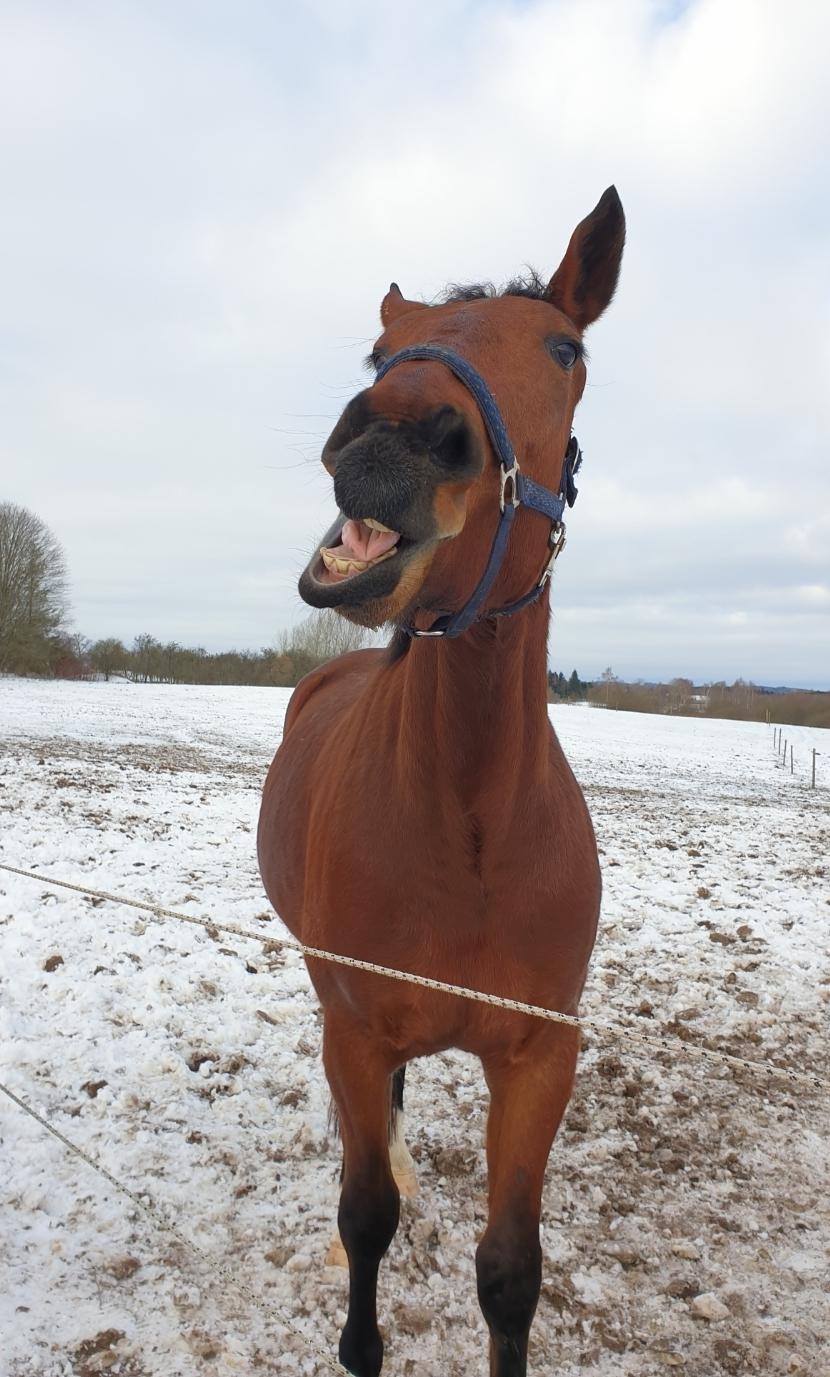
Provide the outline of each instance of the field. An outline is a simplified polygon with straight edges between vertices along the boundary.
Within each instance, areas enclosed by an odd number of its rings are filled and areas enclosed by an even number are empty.
[[[656,1055],[632,1038],[589,1029],[574,1097],[549,1165],[543,1221],[544,1285],[531,1342],[531,1371],[563,1377],[828,1373],[830,1214],[827,1091],[688,1058],[688,1041],[829,1079],[830,731],[794,731],[797,769],[811,744],[822,751],[819,789],[779,768],[766,726],[555,707],[552,716],[593,812],[605,874],[604,917],[582,1013],[672,1035],[671,1051]],[[0,1094],[0,1192],[5,1203],[0,1278],[1,1377],[175,1377],[322,1372],[321,1361],[279,1322],[284,1314],[333,1356],[344,1308],[345,1274],[322,1265],[336,1212],[339,1147],[327,1134],[328,1098],[319,1061],[319,1019],[299,955],[141,914],[0,871],[0,1078],[138,1195],[170,1214],[180,1233],[169,1234]],[[254,842],[260,784],[280,734],[288,691],[0,681],[0,861],[279,936],[257,877]],[[476,1299],[473,1253],[485,1212],[483,1079],[475,1060],[453,1053],[415,1063],[407,1079],[407,1134],[421,1181],[382,1269],[379,1301],[389,1375],[485,1373],[486,1336]]]

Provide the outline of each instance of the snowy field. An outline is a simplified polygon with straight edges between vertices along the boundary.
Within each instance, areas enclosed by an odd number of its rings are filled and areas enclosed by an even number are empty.
[[[828,1094],[686,1058],[684,1039],[829,1077],[827,1025],[830,996],[830,732],[795,731],[796,775],[777,767],[769,729],[761,725],[663,718],[561,707],[552,716],[592,809],[605,871],[604,919],[582,1012],[624,1018],[638,1029],[673,1032],[675,1051],[659,1054],[591,1030],[574,1096],[549,1166],[543,1213],[544,1285],[531,1341],[531,1371],[561,1377],[830,1373]],[[301,960],[293,953],[147,916],[0,872],[0,1078],[124,1183],[177,1221],[172,1236],[0,1095],[2,1250],[0,1257],[1,1377],[173,1377],[322,1372],[320,1360],[280,1325],[284,1314],[333,1355],[344,1312],[345,1274],[322,1265],[336,1210],[339,1148],[328,1137],[319,1022]],[[280,734],[288,691],[0,681],[0,861],[280,935],[257,878],[254,844],[260,784]],[[408,1135],[421,1182],[381,1271],[380,1308],[390,1377],[485,1373],[486,1330],[477,1304],[473,1254],[485,1211],[483,1079],[474,1059],[450,1053],[414,1064],[407,1079]],[[821,750],[819,789],[808,789],[808,745]]]

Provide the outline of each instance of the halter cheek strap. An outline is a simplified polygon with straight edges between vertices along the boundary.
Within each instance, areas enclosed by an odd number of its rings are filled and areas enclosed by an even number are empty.
[[[468,629],[480,617],[509,616],[539,599],[552,574],[554,563],[565,544],[565,524],[562,518],[566,506],[573,506],[577,493],[574,478],[581,464],[582,454],[575,436],[571,436],[563,461],[559,491],[555,493],[526,477],[521,471],[496,401],[483,378],[464,357],[437,344],[422,344],[403,349],[380,363],[375,381],[379,382],[394,367],[406,362],[426,360],[442,362],[461,381],[476,401],[500,467],[500,518],[486,567],[471,597],[460,610],[440,616],[427,631],[405,626],[401,628],[413,637],[456,637]],[[505,607],[480,611],[500,569],[517,508],[521,505],[545,515],[551,522],[550,553],[538,583],[523,597]]]

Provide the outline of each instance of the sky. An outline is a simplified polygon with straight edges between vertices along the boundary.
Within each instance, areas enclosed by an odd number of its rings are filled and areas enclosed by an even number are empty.
[[[588,333],[589,383],[574,422],[585,456],[578,501],[554,582],[551,664],[592,678],[609,665],[623,678],[730,679],[830,688],[830,82],[830,5],[810,0],[420,0],[417,6],[333,0],[51,3],[0,1],[0,497],[33,509],[62,541],[69,566],[75,627],[91,638],[144,634],[208,648],[261,647],[308,614],[295,589],[299,573],[336,510],[319,451],[345,402],[368,381],[361,361],[379,332],[378,305],[393,278],[408,296],[432,300],[448,281],[506,280],[529,263],[551,275],[574,227],[613,182],[627,210],[628,242],[616,301]]]

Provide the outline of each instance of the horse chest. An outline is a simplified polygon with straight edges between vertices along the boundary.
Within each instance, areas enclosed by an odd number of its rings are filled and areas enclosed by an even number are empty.
[[[302,902],[305,926],[322,937],[336,931],[345,920],[377,953],[418,933],[458,949],[496,941],[503,948],[538,950],[539,932],[557,927],[557,917],[569,925],[573,910],[572,892],[573,853],[562,845],[553,820],[547,817],[546,845],[535,844],[540,828],[525,829],[522,823],[465,811],[458,803],[424,795],[403,797],[380,778],[366,796],[372,803],[368,810],[329,795],[311,810],[304,857]]]
[[[527,998],[528,973],[537,968],[547,976],[566,953],[582,953],[593,937],[600,897],[594,837],[578,786],[552,749],[550,776],[523,772],[521,788],[506,798],[503,790],[465,788],[446,772],[427,738],[404,768],[396,755],[394,723],[369,746],[369,732],[328,713],[321,695],[288,734],[276,758],[266,789],[260,833],[263,874],[269,896],[288,927],[308,945],[351,953],[384,965],[412,969],[414,951],[426,952],[424,972],[457,983],[468,983],[483,951],[497,960],[500,973]],[[483,971],[482,978],[492,989],[495,978]]]

